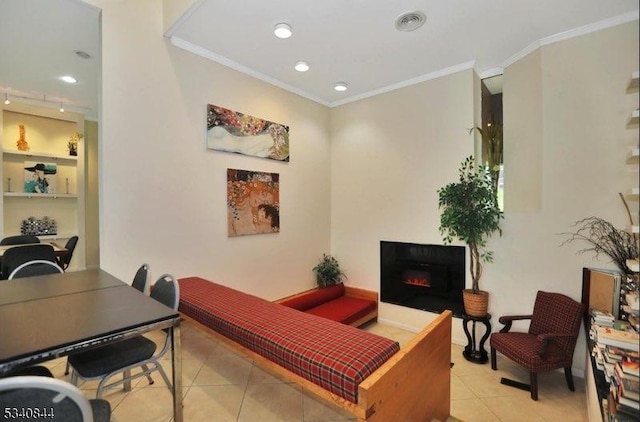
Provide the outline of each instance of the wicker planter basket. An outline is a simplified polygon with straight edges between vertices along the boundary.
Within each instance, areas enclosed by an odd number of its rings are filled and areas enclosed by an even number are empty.
[[[489,292],[480,290],[478,294],[474,294],[471,289],[464,289],[463,292],[463,298],[465,313],[470,316],[479,317],[483,317],[487,315],[488,304],[489,296]]]

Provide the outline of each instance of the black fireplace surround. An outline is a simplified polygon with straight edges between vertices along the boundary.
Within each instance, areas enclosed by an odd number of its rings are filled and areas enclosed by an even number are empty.
[[[450,246],[418,244],[384,241],[380,241],[380,271],[381,277],[380,296],[382,302],[438,313],[450,308],[455,316],[461,316],[464,310],[462,298],[462,291],[465,287],[466,266],[465,262],[466,250],[464,246]]]

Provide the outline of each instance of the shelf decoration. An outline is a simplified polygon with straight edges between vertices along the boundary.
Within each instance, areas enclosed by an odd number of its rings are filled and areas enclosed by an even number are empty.
[[[19,124],[19,138],[17,142],[16,141],[17,149],[20,151],[28,151],[31,149],[30,148],[26,140],[26,130],[24,124]]]
[[[26,235],[34,235],[38,236],[43,235],[57,235],[57,225],[56,220],[51,218],[45,215],[42,219],[37,219],[34,217],[30,217],[22,221],[21,226],[21,234]]]
[[[227,199],[228,221],[228,237],[245,235],[275,233],[280,232],[279,207],[279,173],[258,172],[245,170],[227,169]]]
[[[83,138],[83,134],[79,133],[80,132],[75,132],[70,138],[70,139],[67,146],[69,151],[69,155],[72,156],[77,156],[78,148],[78,144],[79,140]]]
[[[57,163],[46,163],[25,161],[24,166],[24,173],[25,177],[24,182],[24,193],[56,193],[56,185]]]
[[[289,127],[281,124],[276,123],[213,105],[207,105],[207,148],[287,162],[289,161]]]

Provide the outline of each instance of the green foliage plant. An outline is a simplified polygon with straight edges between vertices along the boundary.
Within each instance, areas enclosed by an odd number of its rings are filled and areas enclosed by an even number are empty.
[[[438,190],[439,200],[439,208],[442,210],[439,229],[445,244],[451,244],[454,238],[467,244],[470,252],[470,270],[472,281],[472,290],[474,294],[478,294],[483,262],[493,262],[493,253],[485,249],[487,239],[496,232],[502,235],[500,220],[504,218],[503,214],[500,210],[488,167],[483,165],[477,165],[472,157],[467,157],[462,163],[459,172],[459,181],[449,184]]]
[[[503,125],[500,123],[491,121],[493,122],[488,123],[486,128],[476,127],[469,129],[469,135],[474,131],[476,131],[480,133],[482,140],[482,150],[483,158],[488,164],[494,189],[497,192],[500,171],[501,166],[503,163]]]
[[[313,269],[318,287],[328,287],[340,283],[345,275],[340,268],[338,261],[332,256],[328,254],[323,254],[323,258],[319,262]]]

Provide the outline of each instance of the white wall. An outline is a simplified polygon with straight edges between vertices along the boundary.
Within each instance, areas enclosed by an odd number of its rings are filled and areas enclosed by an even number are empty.
[[[199,275],[266,298],[275,298],[312,286],[311,269],[323,252],[334,253],[346,270],[349,284],[376,290],[379,283],[379,240],[394,240],[421,243],[441,243],[436,190],[456,178],[459,163],[473,152],[473,138],[467,134],[476,116],[473,71],[465,71],[332,109],[326,108],[171,46],[162,36],[162,4],[154,0],[122,1],[92,0],[103,12],[103,103],[101,127],[101,267],[127,280],[141,262],[149,261],[156,277],[166,271],[180,276]],[[627,223],[617,192],[637,183],[638,174],[625,165],[625,156],[639,133],[625,129],[626,119],[638,99],[625,94],[625,86],[638,61],[637,22],[545,46],[505,70],[505,114],[507,202],[504,236],[489,241],[497,262],[486,266],[482,287],[491,292],[490,312],[496,316],[530,310],[537,290],[558,291],[580,300],[582,266],[613,267],[606,260],[596,261],[589,255],[577,255],[580,245],[558,246],[574,221],[595,214],[623,227]],[[291,162],[287,164],[205,150],[205,107],[208,102],[291,126]],[[226,168],[240,168],[281,173],[281,234],[230,238],[226,236]],[[382,304],[380,318],[418,329],[431,317],[428,313]],[[508,110],[510,104],[526,105],[528,95],[535,114]],[[584,366],[584,340],[579,339],[574,368]],[[522,183],[533,168],[534,184]],[[519,154],[521,148],[531,149],[532,154]]]
[[[103,54],[101,137],[100,267],[125,280],[131,279],[139,265],[148,261],[155,278],[167,271],[178,277],[197,275],[267,298],[275,299],[313,286],[311,269],[324,252],[329,252],[329,153],[328,110],[322,106],[172,46],[162,35],[162,4],[154,0],[91,2],[102,8]],[[214,104],[290,126],[291,162],[285,163],[206,149],[206,104]],[[280,173],[281,229],[279,234],[227,238],[226,177],[227,167]]]
[[[506,181],[504,235],[490,239],[489,248],[495,252],[495,263],[486,265],[481,287],[491,292],[489,311],[494,315],[493,330],[499,330],[496,316],[531,311],[537,290],[556,291],[580,301],[582,266],[614,268],[606,259],[594,260],[592,255],[575,254],[586,245],[559,246],[565,238],[558,234],[570,230],[575,221],[595,214],[622,228],[628,224],[618,193],[638,185],[638,168],[624,164],[629,151],[638,141],[638,130],[626,129],[626,120],[637,104],[638,96],[624,93],[626,86],[638,62],[638,23],[634,22],[543,47],[507,68],[504,74],[505,162]],[[420,243],[442,243],[438,228],[437,190],[448,182],[456,180],[459,163],[473,151],[473,143],[467,132],[474,119],[473,77],[470,70],[332,109],[332,252],[343,263],[350,282],[363,287],[377,289],[379,282],[379,240],[393,240]],[[382,304],[380,318],[416,330],[432,318],[428,313]],[[585,341],[580,337],[573,362],[577,375],[584,366]],[[454,340],[464,340],[460,327],[454,324]]]

